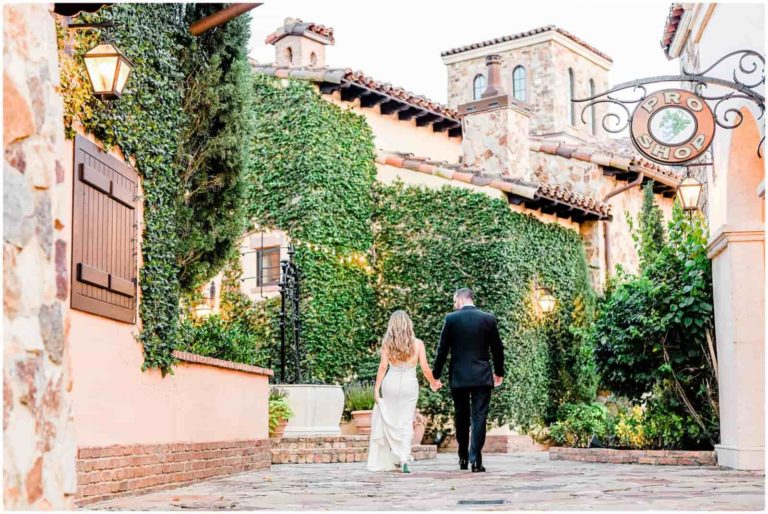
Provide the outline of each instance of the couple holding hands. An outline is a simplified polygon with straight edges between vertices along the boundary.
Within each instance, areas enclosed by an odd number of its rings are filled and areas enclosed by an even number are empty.
[[[468,470],[470,465],[473,472],[485,472],[482,462],[482,450],[485,440],[487,414],[493,388],[501,385],[504,374],[504,354],[495,316],[475,307],[472,290],[464,287],[454,293],[454,312],[446,316],[432,369],[428,364],[424,343],[415,336],[411,319],[405,311],[396,311],[391,316],[382,342],[381,357],[374,389],[376,400],[372,420],[367,467],[369,471],[388,471],[400,468],[403,473],[410,473],[413,423],[419,392],[416,368],[420,367],[432,390],[437,391],[443,386],[440,378],[447,359],[450,354],[449,383],[454,403],[454,419],[460,470]]]

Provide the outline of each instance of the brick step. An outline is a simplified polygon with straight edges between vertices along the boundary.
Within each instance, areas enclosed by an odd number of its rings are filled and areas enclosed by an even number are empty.
[[[528,452],[547,451],[548,447],[535,442],[529,435],[487,435],[483,451],[483,453],[517,453]],[[454,439],[449,443],[438,450],[441,453],[455,453],[459,447]]]
[[[272,443],[272,449],[340,449],[367,449],[369,442],[369,436],[365,435],[343,435],[341,436],[317,436],[295,437],[285,437],[279,440],[273,438]]]
[[[347,436],[319,437],[300,437],[284,438],[279,441],[273,440],[273,446],[271,452],[273,464],[347,463],[352,462],[362,462],[367,461],[369,436],[349,435]],[[412,454],[415,460],[436,459],[437,449],[435,445],[418,445],[413,447]]]

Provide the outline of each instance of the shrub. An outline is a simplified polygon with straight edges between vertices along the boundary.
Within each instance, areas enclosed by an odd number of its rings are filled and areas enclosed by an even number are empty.
[[[626,412],[619,414],[615,427],[615,435],[619,446],[635,449],[643,449],[649,447],[649,441],[646,435],[646,426],[645,409],[640,405],[635,405]]]
[[[294,414],[288,402],[286,394],[282,389],[274,388],[270,390],[269,401],[269,430],[271,434],[276,428],[281,421],[288,421]]]
[[[372,410],[375,404],[375,397],[372,383],[354,382],[345,387],[345,409],[346,413],[350,413],[354,411],[367,410]]]
[[[201,355],[240,363],[257,365],[257,341],[255,336],[236,324],[227,323],[218,314],[213,314],[201,320],[184,320],[181,325],[182,338],[178,348],[182,350]]]
[[[581,404],[563,404],[558,410],[557,417],[558,421],[550,425],[550,438],[558,445],[572,447],[588,447],[593,436],[602,440],[613,433],[612,421],[607,408],[599,403]]]
[[[667,244],[657,228],[657,212],[646,212],[654,206],[646,202],[640,218],[641,231],[637,241],[643,267],[637,276],[621,274],[599,306],[598,320],[592,333],[598,365],[605,387],[636,402],[653,392],[646,415],[654,422],[645,431],[645,436],[653,439],[647,444],[667,448],[711,448],[719,438],[713,306],[711,275],[711,265],[706,255],[706,227],[700,214],[688,215],[676,205],[667,228]]]

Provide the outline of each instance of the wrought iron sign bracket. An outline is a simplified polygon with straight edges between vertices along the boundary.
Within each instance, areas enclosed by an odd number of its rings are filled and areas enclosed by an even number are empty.
[[[681,75],[666,75],[639,79],[623,83],[591,97],[571,100],[575,103],[585,103],[581,113],[582,122],[587,123],[585,116],[588,111],[594,113],[594,105],[607,104],[618,106],[618,112],[608,112],[602,115],[601,125],[608,133],[620,133],[629,127],[632,142],[641,154],[650,160],[661,164],[675,166],[697,166],[702,164],[688,164],[703,155],[711,144],[716,127],[729,130],[737,128],[743,122],[744,116],[733,104],[729,107],[728,102],[739,100],[751,102],[759,111],[758,121],[765,113],[765,96],[756,90],[765,83],[765,59],[762,54],[752,50],[739,50],[727,54],[699,73],[691,73],[684,66]],[[707,75],[727,60],[738,58],[732,72],[733,81]],[[689,89],[670,89],[648,93],[646,86],[650,83],[689,83]],[[618,98],[613,94],[631,89],[636,98]],[[727,92],[714,91],[708,95],[707,90],[710,86],[724,88]],[[763,137],[757,146],[757,156],[762,158]]]

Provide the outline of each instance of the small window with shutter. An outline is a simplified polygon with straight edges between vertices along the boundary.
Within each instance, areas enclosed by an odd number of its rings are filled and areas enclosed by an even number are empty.
[[[129,165],[106,153],[88,139],[78,135],[75,142],[73,194],[72,281],[71,308],[129,323],[135,323],[136,301],[137,221],[137,203],[138,174]]]

